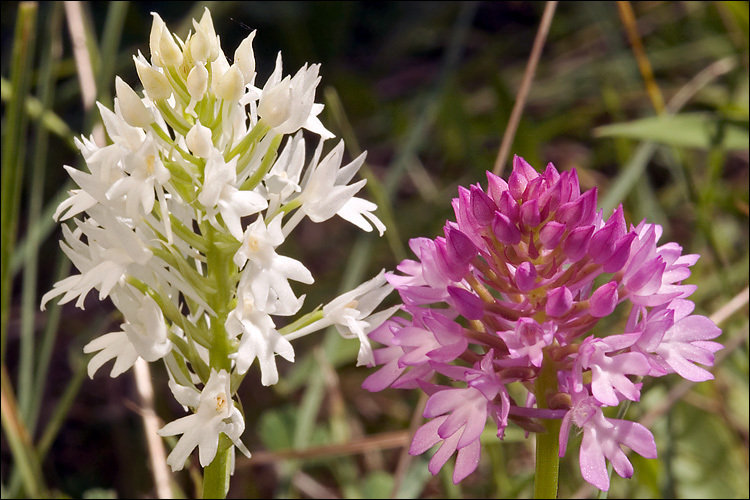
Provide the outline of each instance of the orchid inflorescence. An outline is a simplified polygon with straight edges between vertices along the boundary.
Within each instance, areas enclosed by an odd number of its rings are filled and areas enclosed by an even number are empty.
[[[312,285],[314,277],[302,263],[276,251],[305,216],[317,224],[337,215],[367,231],[386,229],[373,212],[377,205],[355,196],[367,181],[350,182],[363,163],[364,154],[342,167],[343,140],[323,156],[324,141],[335,136],[317,119],[324,106],[314,102],[320,65],[305,65],[294,75],[282,76],[282,59],[279,53],[274,70],[262,88],[255,87],[254,30],[237,46],[231,65],[220,46],[208,8],[184,41],[170,32],[161,17],[154,13],[150,39],[150,62],[140,53],[133,59],[146,95],[141,96],[118,76],[114,111],[97,104],[112,144],[101,147],[85,137],[75,141],[86,161],[88,172],[65,167],[78,186],[54,213],[55,219],[74,221],[73,229],[63,224],[62,249],[81,272],[61,280],[42,298],[42,308],[51,298],[62,295],[61,304],[74,300],[81,309],[90,290],[98,289],[100,301],[109,297],[125,318],[120,329],[88,342],[83,352],[95,354],[87,365],[90,377],[109,360],[114,360],[111,377],[124,373],[140,358],[149,361],[163,360],[169,372],[169,386],[176,399],[193,413],[167,424],[158,432],[164,436],[183,434],[166,461],[177,472],[197,446],[202,467],[214,461],[222,432],[247,456],[249,452],[240,439],[246,425],[236,390],[257,358],[263,386],[279,382],[276,355],[295,361],[291,340],[334,325],[342,336],[361,340],[358,364],[373,363],[367,333],[389,317],[394,308],[372,314],[391,289],[382,272],[355,289],[277,329],[277,317],[297,316],[305,298],[294,293],[289,280]],[[321,137],[312,155],[307,154],[303,128]]]
[[[489,172],[486,192],[478,184],[463,188],[452,202],[457,222],[447,221],[443,237],[411,239],[410,247],[419,260],[404,260],[397,268],[402,274],[386,273],[387,280],[398,290],[408,319],[396,315],[371,332],[369,337],[385,346],[374,353],[376,363],[383,366],[365,380],[363,387],[371,391],[393,388],[420,388],[429,395],[423,414],[428,420],[414,435],[409,453],[421,454],[440,443],[428,466],[435,475],[457,451],[453,479],[456,484],[477,469],[480,457],[480,437],[490,416],[501,439],[511,420],[529,433],[548,433],[546,422],[559,421],[559,456],[564,456],[572,424],[583,430],[579,464],[584,479],[601,490],[609,489],[608,459],[621,477],[632,477],[633,468],[621,444],[649,459],[657,455],[653,434],[640,423],[605,416],[604,409],[640,399],[641,379],[675,373],[691,382],[712,379],[712,374],[694,363],[711,366],[721,344],[710,341],[722,333],[709,318],[692,314],[695,305],[687,299],[697,287],[683,283],[699,255],[684,255],[676,242],[657,246],[663,228],[645,221],[628,229],[621,205],[607,218],[597,210],[597,189],[581,193],[576,170],[559,172],[550,163],[542,174],[517,156],[508,182]],[[629,314],[622,330],[593,333],[598,321],[613,314],[616,308]]]

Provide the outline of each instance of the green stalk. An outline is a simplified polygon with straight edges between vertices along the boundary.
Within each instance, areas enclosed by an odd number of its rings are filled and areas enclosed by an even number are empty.
[[[2,170],[0,221],[0,274],[2,283],[0,294],[0,357],[4,362],[11,286],[11,276],[8,271],[16,237],[17,221],[17,214],[21,198],[21,184],[23,170],[24,150],[27,120],[24,110],[24,104],[26,100],[32,71],[31,65],[34,51],[35,39],[35,30],[38,6],[36,2],[21,2],[18,7],[11,62],[11,81],[14,98],[9,101],[3,121]]]
[[[212,226],[208,225],[207,239],[209,248],[206,254],[208,281],[215,287],[216,292],[212,294],[207,301],[218,317],[212,319],[210,337],[212,341],[212,347],[209,354],[210,366],[218,371],[223,369],[231,373],[231,365],[228,357],[230,345],[224,326],[229,312],[232,293],[230,271],[233,262],[232,258],[216,246],[216,231]]]
[[[225,498],[228,492],[231,468],[231,463],[232,443],[225,434],[220,434],[219,443],[216,456],[212,462],[204,470],[204,476],[202,498],[217,498],[221,499]]]
[[[536,434],[536,468],[534,492],[534,498],[557,498],[559,467],[559,443],[560,421],[555,419],[542,421],[548,432]],[[548,408],[546,394],[557,392],[557,373],[554,362],[545,348],[542,368],[535,384],[535,395],[538,407],[544,409]]]
[[[230,254],[221,250],[217,243],[217,231],[211,225],[206,225],[206,238],[208,245],[208,250],[206,254],[208,280],[216,287],[216,292],[207,297],[208,304],[213,308],[217,315],[211,322],[210,332],[211,346],[209,353],[210,368],[219,371],[223,369],[231,374],[231,363],[228,357],[231,347],[224,325],[230,310],[232,294],[230,285],[234,278],[232,270],[233,262]],[[229,488],[231,457],[233,445],[226,435],[221,434],[216,455],[212,462],[204,468],[203,493],[203,498],[225,498]]]

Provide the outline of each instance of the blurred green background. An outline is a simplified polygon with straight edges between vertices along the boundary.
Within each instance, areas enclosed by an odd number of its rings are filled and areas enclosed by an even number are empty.
[[[146,54],[153,10],[182,38],[208,5],[227,56],[254,28],[258,83],[264,83],[280,50],[287,75],[306,63],[322,63],[317,102],[324,102],[323,124],[346,141],[350,157],[367,150],[365,197],[380,204],[379,214],[390,227],[385,237],[363,233],[339,218],[321,225],[302,224],[282,249],[311,268],[317,285],[297,291],[307,293],[306,310],[409,258],[408,239],[441,235],[459,185],[482,183],[495,162],[546,3],[537,2],[83,2],[83,25],[71,31],[62,2],[2,2],[3,386],[2,497],[32,496],[19,477],[25,466],[36,479],[37,493],[57,497],[154,498],[155,492],[132,371],[112,380],[104,370],[88,380],[82,346],[94,337],[119,328],[120,319],[109,302],[90,294],[84,311],[69,304],[39,312],[39,298],[70,270],[57,244],[61,232],[50,216],[71,185],[62,165],[84,166],[71,138],[95,131],[99,113],[84,106],[71,32],[88,46],[98,100],[111,109],[115,74],[139,89],[132,57],[139,50]],[[647,422],[657,440],[659,459],[649,461],[632,454],[636,472],[630,481],[613,476],[609,497],[748,498],[748,2],[640,2],[631,4],[654,86],[650,95],[616,2],[566,2],[558,4],[511,150],[541,170],[550,161],[560,170],[577,169],[583,189],[598,186],[600,206],[608,213],[620,202],[634,225],[645,217],[664,226],[662,242],[677,241],[687,253],[702,254],[688,281],[700,286],[693,296],[698,314],[711,315],[728,306],[734,311],[719,324],[723,330],[714,381],[687,386],[675,375],[645,382],[643,401],[630,407],[627,418]],[[354,368],[358,343],[329,332],[295,342],[296,364],[279,362],[282,380],[274,387],[261,387],[256,367],[240,389],[248,427],[243,437],[254,459],[239,458],[228,497],[331,498],[449,498],[530,497],[533,491],[533,442],[515,430],[499,443],[489,426],[478,470],[457,487],[450,482],[452,462],[435,478],[426,471],[430,453],[409,460],[403,452],[419,393],[391,390],[373,394],[359,388],[371,368]],[[577,471],[577,437],[561,462],[560,497],[596,497]],[[167,389],[165,370],[152,365],[156,413],[167,422],[184,414]],[[196,496],[191,470],[174,475],[178,494]],[[668,105],[663,113],[656,94]]]

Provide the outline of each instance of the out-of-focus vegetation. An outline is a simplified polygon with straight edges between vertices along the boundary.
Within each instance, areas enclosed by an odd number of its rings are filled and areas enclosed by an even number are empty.
[[[363,235],[344,222],[302,226],[285,247],[311,269],[318,282],[305,301],[309,305],[319,304],[408,256],[408,239],[441,234],[459,185],[482,183],[495,162],[545,4],[529,2],[83,2],[81,27],[72,27],[61,2],[2,2],[2,49],[3,383],[2,496],[154,497],[155,490],[132,372],[111,380],[102,370],[93,381],[86,378],[82,346],[95,336],[120,327],[110,302],[99,303],[92,293],[83,311],[69,304],[39,312],[39,297],[69,270],[56,242],[61,232],[50,216],[70,185],[63,164],[83,166],[72,137],[97,131],[98,115],[81,83],[87,80],[74,56],[73,38],[88,49],[97,99],[111,108],[115,74],[139,88],[132,57],[139,50],[147,55],[152,10],[182,37],[207,4],[227,55],[254,29],[259,82],[265,81],[280,50],[286,74],[306,63],[323,63],[317,101],[326,104],[322,121],[346,142],[350,156],[367,149],[368,198],[380,204],[379,214],[390,226],[386,237]],[[627,418],[646,422],[658,440],[659,458],[651,461],[631,454],[636,472],[630,481],[614,475],[609,497],[747,497],[748,487],[748,306],[741,293],[748,287],[748,4],[744,2],[634,2],[638,34],[654,76],[650,93],[615,2],[563,2],[557,8],[511,151],[541,169],[551,160],[559,169],[577,168],[583,188],[598,187],[600,205],[608,212],[622,202],[629,223],[647,218],[664,226],[663,241],[678,241],[686,252],[703,255],[692,270],[697,313],[710,315],[739,300],[740,308],[720,322],[726,349],[718,354],[714,380],[686,387],[674,375],[648,382],[641,402],[630,406]],[[457,487],[450,482],[450,464],[434,479],[427,471],[428,456],[408,457],[409,428],[420,398],[416,392],[389,390],[371,395],[359,386],[372,369],[354,367],[358,345],[331,332],[296,343],[297,363],[279,363],[283,381],[265,388],[251,372],[240,391],[248,422],[244,438],[255,457],[238,458],[229,497],[266,497],[429,498],[530,497],[533,483],[533,440],[514,430],[500,443],[488,429],[478,470]],[[560,497],[597,496],[578,472],[576,441],[561,462]],[[166,372],[152,366],[156,414],[168,421],[184,414],[166,388]],[[197,495],[189,470],[175,475],[176,494]]]

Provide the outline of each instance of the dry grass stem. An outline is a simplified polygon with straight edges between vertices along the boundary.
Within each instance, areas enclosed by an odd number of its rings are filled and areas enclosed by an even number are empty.
[[[166,454],[162,438],[156,433],[162,424],[154,410],[153,386],[148,363],[140,357],[133,366],[136,386],[140,399],[141,411],[139,412],[144,424],[145,434],[157,498],[165,499],[172,497],[170,482],[171,475],[166,462]]]
[[[634,13],[631,5],[629,1],[618,1],[617,4],[619,13],[635,56],[639,70],[644,80],[647,92],[654,108],[659,115],[665,111],[664,99],[660,90],[655,81],[651,64],[645,52],[638,29]]]
[[[507,127],[504,133],[500,148],[493,169],[495,175],[501,175],[516,132],[541,55],[553,17],[555,9],[557,5],[557,1],[547,1],[545,7],[526,68]]]

